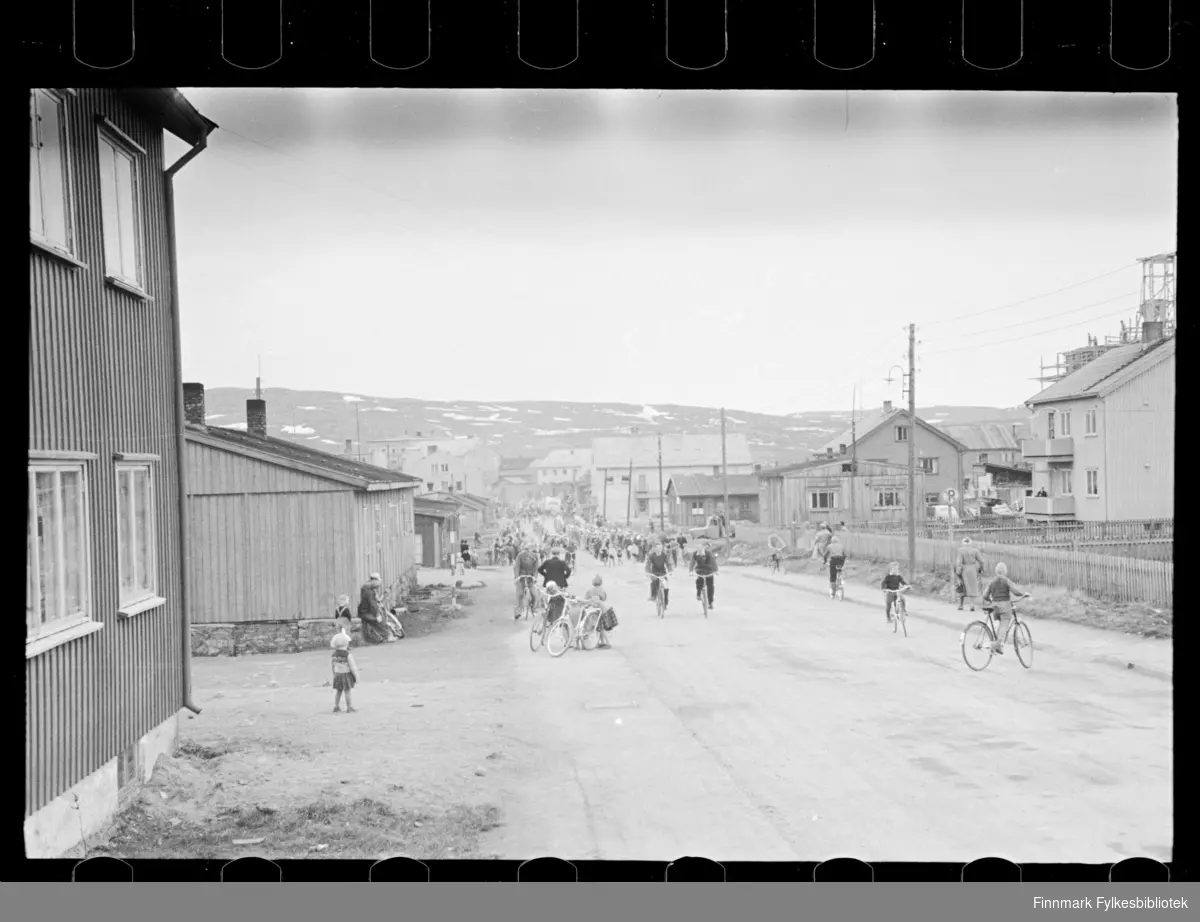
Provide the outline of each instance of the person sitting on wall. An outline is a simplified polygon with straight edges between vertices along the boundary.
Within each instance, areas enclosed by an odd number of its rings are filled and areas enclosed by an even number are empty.
[[[362,631],[364,642],[372,644],[394,642],[396,638],[386,620],[379,597],[379,590],[383,581],[378,573],[372,573],[361,589],[358,613],[362,623]]]

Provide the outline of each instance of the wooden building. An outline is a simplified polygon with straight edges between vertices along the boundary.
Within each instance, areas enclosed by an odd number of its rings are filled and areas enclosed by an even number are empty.
[[[839,458],[832,460],[817,460],[763,470],[758,475],[760,483],[760,522],[773,527],[842,522],[852,523],[905,521],[908,514],[908,470],[905,466],[873,461],[858,461],[855,469],[849,460]],[[915,487],[919,498],[925,495],[925,474],[919,470],[915,476]]]
[[[723,477],[701,474],[679,474],[672,477],[666,488],[668,520],[674,525],[685,528],[706,526],[710,518],[721,512],[724,502],[726,485]],[[755,475],[738,474],[728,477],[728,491],[729,501],[728,522],[740,521],[757,523],[759,519],[759,481]]]
[[[1033,466],[1032,488],[1035,493],[1045,489],[1047,497],[1026,497],[1025,515],[1035,520],[1100,521],[1173,518],[1175,502],[1174,462],[1175,458],[1176,337],[1162,337],[1162,324],[1146,323],[1141,342],[1114,347],[1025,402],[1034,413],[1032,438],[1022,442],[1023,459]]]
[[[422,496],[429,499],[450,503],[456,507],[459,529],[463,535],[472,536],[477,532],[481,533],[494,527],[495,523],[495,510],[493,501],[483,497],[468,493],[425,492]]]
[[[203,148],[215,127],[174,89],[39,88],[30,90],[30,327],[24,834],[27,857],[66,855],[113,817],[119,803],[148,778],[159,755],[173,751],[180,709],[197,710],[191,699],[187,630],[183,501],[179,473],[183,426],[179,314],[172,194],[173,176]],[[167,131],[193,148],[167,169],[163,133]]]
[[[249,399],[247,431],[204,425],[203,386],[187,383],[186,475],[190,524],[193,646],[194,653],[237,653],[254,638],[253,652],[282,651],[306,647],[301,622],[329,620],[338,595],[349,594],[357,607],[358,592],[371,572],[380,572],[384,585],[398,595],[415,575],[413,491],[420,485],[416,477],[267,435],[265,401]],[[228,635],[232,650],[212,639]],[[277,623],[275,629],[263,629],[262,623]]]
[[[415,558],[419,566],[437,568],[448,565],[451,556],[455,551],[459,529],[458,520],[458,505],[444,500],[434,499],[427,495],[417,495],[414,501],[416,540]]]

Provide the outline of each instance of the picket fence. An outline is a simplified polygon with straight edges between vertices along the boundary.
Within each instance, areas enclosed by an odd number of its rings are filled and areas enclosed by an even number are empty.
[[[1153,519],[1094,521],[1058,521],[1036,522],[1026,519],[1004,521],[995,519],[971,520],[954,523],[952,530],[945,522],[925,518],[917,521],[918,536],[936,539],[971,537],[1008,545],[1027,544],[1085,544],[1095,542],[1154,542],[1173,539],[1173,519]],[[907,521],[887,522],[854,523],[850,529],[885,534],[907,534]]]
[[[1007,564],[1010,577],[1018,584],[1036,584],[1083,591],[1092,598],[1116,602],[1142,602],[1154,605],[1171,606],[1173,601],[1173,562],[1115,556],[1077,551],[1059,550],[1023,545],[1004,545],[989,541],[982,549],[988,571],[1001,561]],[[849,531],[841,536],[850,556],[883,561],[908,561],[908,544],[906,536]],[[917,568],[951,574],[959,544],[947,541],[918,538],[916,542]]]

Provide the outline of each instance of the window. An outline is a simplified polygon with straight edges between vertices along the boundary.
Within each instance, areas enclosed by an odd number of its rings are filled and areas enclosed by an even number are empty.
[[[629,479],[629,475],[621,475],[621,482],[624,483],[629,483],[630,477]]]
[[[903,506],[903,502],[902,491],[897,488],[893,489],[884,489],[876,491],[876,508],[897,508]]]
[[[846,444],[843,443],[839,445],[839,450],[842,455],[846,454],[848,450]]]
[[[638,474],[638,484],[637,489],[640,491],[646,491],[647,489],[646,474]]]
[[[456,488],[459,492],[463,490],[463,482],[461,481],[456,481]]]
[[[1086,494],[1090,497],[1099,497],[1099,491],[1098,469],[1092,469],[1086,470]]]
[[[75,251],[73,208],[69,167],[66,108],[63,98],[51,89],[34,89],[30,93],[30,233],[33,239],[70,255]]]
[[[428,482],[426,483],[427,491],[432,492],[433,492],[434,488],[434,483],[432,482]]]
[[[909,426],[894,426],[895,436],[895,441],[900,442],[906,442],[909,438]]]
[[[140,191],[136,155],[131,149],[107,132],[101,132],[99,139],[99,157],[102,219],[106,275],[141,290],[144,286],[140,241],[141,230],[139,213]]]
[[[810,510],[830,510],[838,508],[838,491],[812,491],[810,494]]]
[[[1051,440],[1055,438],[1055,411],[1051,410],[1047,414],[1047,438]]]
[[[1070,411],[1062,411],[1060,421],[1061,435],[1065,437],[1071,435],[1071,415]]]
[[[606,477],[606,483],[614,483],[614,478],[611,474]]]
[[[988,462],[988,453],[984,452],[979,454],[978,459],[978,463],[985,464]]]
[[[117,501],[119,600],[122,607],[156,597],[157,579],[155,513],[152,472],[149,464],[117,464]]]
[[[705,516],[705,510],[702,502],[693,502],[691,506],[691,516],[701,518]]]
[[[939,459],[936,457],[917,458],[919,468],[923,473],[936,475],[939,471]]]
[[[28,470],[27,551],[27,642],[90,620],[92,616],[90,594],[90,548],[88,520],[88,485],[83,464],[39,464],[30,465]]]
[[[1085,413],[1085,435],[1095,435],[1097,431],[1096,424],[1096,412],[1093,408]]]
[[[638,502],[638,509],[639,513],[644,513],[648,511],[648,499],[639,499]]]
[[[1068,470],[1061,471],[1062,494],[1067,495],[1073,495],[1073,471]]]
[[[937,493],[927,493],[925,496],[925,505],[937,505],[941,504],[941,496]]]

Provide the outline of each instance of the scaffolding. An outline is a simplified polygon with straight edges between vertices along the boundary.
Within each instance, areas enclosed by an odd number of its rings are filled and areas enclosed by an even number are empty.
[[[1174,252],[1138,259],[1142,266],[1142,282],[1139,306],[1135,317],[1128,321],[1121,321],[1119,336],[1105,336],[1103,343],[1089,333],[1086,346],[1058,353],[1052,363],[1041,362],[1040,375],[1035,379],[1044,388],[1060,381],[1116,346],[1144,343],[1148,333],[1154,340],[1174,336],[1176,325],[1176,301],[1175,290],[1176,254]]]

